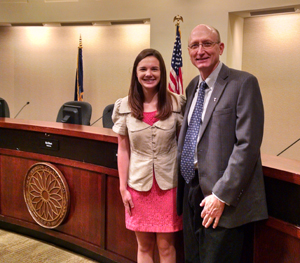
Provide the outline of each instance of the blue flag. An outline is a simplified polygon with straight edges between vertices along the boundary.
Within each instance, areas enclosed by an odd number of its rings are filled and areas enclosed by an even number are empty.
[[[75,88],[74,101],[83,101],[83,96],[84,92],[83,87],[83,70],[82,51],[82,44],[81,35],[80,37],[78,51],[77,62],[76,77],[75,84]]]

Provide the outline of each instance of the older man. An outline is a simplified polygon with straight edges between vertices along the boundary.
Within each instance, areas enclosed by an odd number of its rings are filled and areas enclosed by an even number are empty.
[[[264,116],[262,99],[257,79],[249,73],[228,68],[219,59],[224,50],[224,45],[221,41],[219,32],[215,28],[201,24],[194,28],[191,33],[188,46],[191,62],[198,69],[200,74],[191,81],[186,90],[187,102],[185,115],[179,138],[178,149],[179,177],[177,197],[177,206],[178,214],[183,214],[185,251],[186,262],[217,263],[226,262],[231,263],[240,262],[244,236],[245,228],[248,223],[267,218],[267,210],[260,154],[260,149],[263,133]]]

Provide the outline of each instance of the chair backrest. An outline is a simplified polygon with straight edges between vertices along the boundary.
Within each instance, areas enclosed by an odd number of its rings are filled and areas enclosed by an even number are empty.
[[[110,130],[113,126],[112,115],[114,107],[114,104],[110,104],[106,106],[103,111],[103,119],[102,117],[103,127],[106,128],[110,128]]]
[[[60,108],[57,117],[56,122],[62,122],[63,116],[63,110],[64,106],[68,105],[75,106],[80,106],[82,111],[82,125],[90,125],[90,123],[92,112],[92,107],[90,103],[81,101],[71,101],[64,103]]]
[[[0,117],[5,117],[9,118],[10,117],[10,113],[8,105],[6,101],[2,98],[0,98],[1,102],[1,105],[0,106],[4,108],[1,109],[1,112]]]

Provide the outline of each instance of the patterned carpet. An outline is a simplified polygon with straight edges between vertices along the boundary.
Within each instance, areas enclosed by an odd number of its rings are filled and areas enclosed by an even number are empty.
[[[97,261],[92,260],[85,257],[68,251],[50,244],[45,243],[34,239],[23,236],[19,234],[8,232],[0,229],[0,263],[45,263],[43,262],[51,263],[92,263]]]

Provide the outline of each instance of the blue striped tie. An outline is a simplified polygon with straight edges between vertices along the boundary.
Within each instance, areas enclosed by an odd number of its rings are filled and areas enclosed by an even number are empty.
[[[187,184],[194,178],[195,174],[194,159],[195,149],[197,144],[197,140],[201,123],[202,123],[202,116],[204,100],[205,93],[205,89],[208,87],[205,81],[201,82],[195,107],[190,120],[185,139],[181,156],[181,162],[180,166],[182,175]]]

